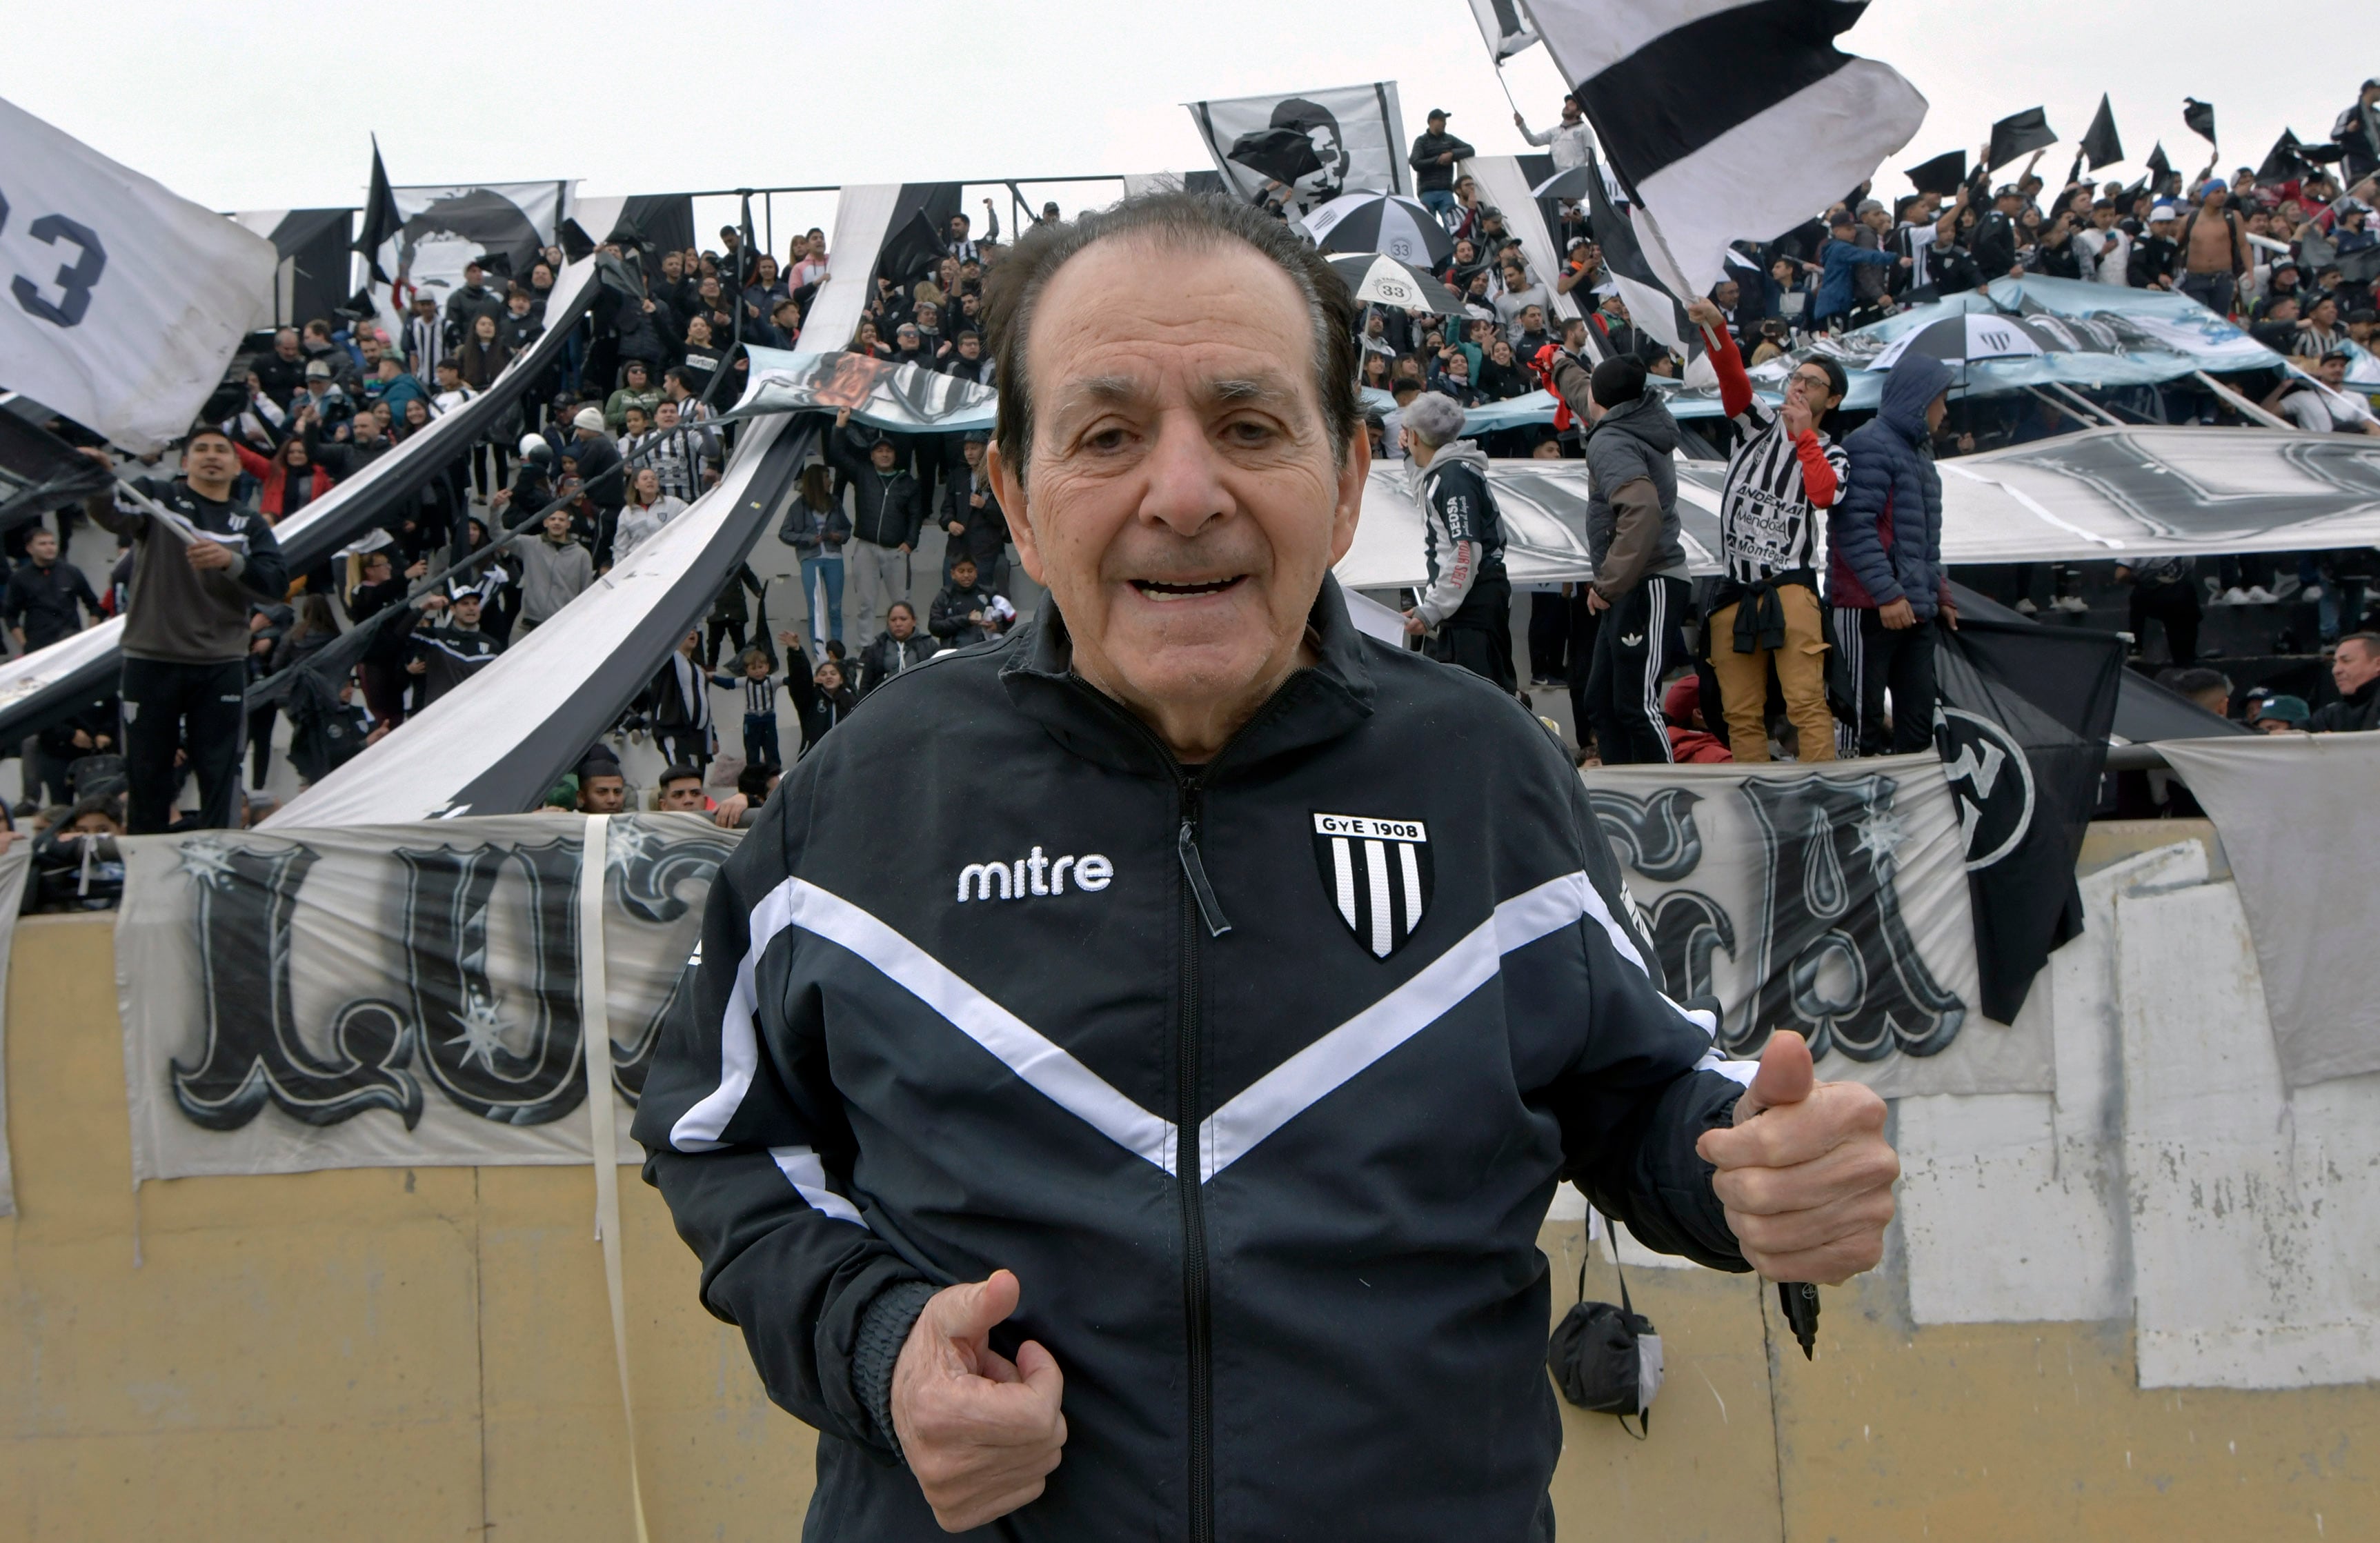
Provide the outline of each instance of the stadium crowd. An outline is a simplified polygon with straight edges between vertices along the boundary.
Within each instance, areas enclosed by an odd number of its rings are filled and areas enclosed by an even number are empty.
[[[1876,413],[1847,415],[1843,369],[1810,342],[2013,273],[2177,290],[2240,322],[2277,355],[2261,409],[2310,431],[2380,433],[2366,401],[2339,388],[2352,350],[2373,345],[2380,79],[2338,118],[2338,160],[2048,189],[2034,161],[1997,187],[1980,168],[1952,189],[1886,200],[1866,188],[1772,244],[1743,244],[1735,275],[1686,309],[1725,414],[1682,429],[1658,387],[1689,363],[1631,319],[1582,207],[1549,209],[1561,268],[1544,276],[1455,155],[1440,115],[1413,150],[1452,253],[1435,273],[1463,302],[1463,315],[1366,309],[1354,346],[1376,459],[1404,461],[1424,510],[1430,584],[1405,599],[1412,645],[1518,693],[1566,692],[1581,761],[1828,759],[1930,746],[1934,639],[1959,620],[1941,555],[1938,459],[2074,427],[1998,397],[1952,398],[1945,365],[1913,351],[1890,372]],[[127,613],[123,691],[26,741],[20,823],[39,830],[42,905],[106,904],[108,836],[261,819],[274,758],[315,781],[475,676],[677,519],[721,478],[753,347],[792,348],[828,271],[824,232],[795,236],[782,260],[725,227],[717,249],[601,246],[608,294],[544,348],[562,249],[509,276],[473,265],[446,295],[372,296],[276,334],[248,359],[233,400],[181,445],[178,471],[8,533],[5,617],[21,651]],[[804,597],[799,629],[770,626],[767,584],[743,564],[621,722],[548,796],[548,807],[613,813],[638,802],[747,823],[782,770],[895,674],[1032,615],[978,433],[881,433],[844,411],[771,533]],[[2291,562],[2162,560],[2114,570],[2139,651],[2158,622],[2169,685],[2267,732],[2374,727],[2380,643],[2365,618],[2375,554],[2338,551]],[[1005,249],[990,200],[984,227],[954,213],[934,246],[876,275],[850,352],[995,386],[985,286]],[[1585,519],[1597,577],[1532,594],[1521,674],[1489,456],[1584,457],[1593,487]],[[335,558],[287,572],[273,529],[454,413],[475,419],[406,503]],[[2205,607],[2274,605],[2273,654],[2326,648],[2338,701],[2241,689],[2203,664],[2195,643]],[[1719,577],[1687,574],[1671,456],[1682,444],[1728,458]],[[2187,383],[2141,394],[2142,417],[2171,422],[2240,422],[2240,403]],[[1555,421],[1465,435],[1465,410],[1547,389],[1560,401]],[[1562,168],[1586,164],[1591,137],[1567,98],[1556,127],[1524,132]],[[65,553],[86,520],[119,540],[110,583],[96,588]],[[623,735],[660,752],[666,770],[632,792],[614,746]],[[2079,566],[2049,564],[2051,610],[2086,612]],[[2279,637],[2291,598],[2314,603],[2318,637]],[[493,411],[475,405],[516,363],[535,376]],[[1747,368],[1790,365],[1780,403],[1755,393]],[[2018,568],[2010,599],[2036,614],[2033,572]],[[164,510],[190,529],[164,542]],[[1583,314],[1552,321],[1563,294]]]

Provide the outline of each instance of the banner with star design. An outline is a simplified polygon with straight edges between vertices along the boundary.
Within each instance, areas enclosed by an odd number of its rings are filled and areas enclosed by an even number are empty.
[[[1793,1029],[1810,1039],[1822,1078],[1864,1082],[1887,1096],[2051,1091],[2055,1080],[2046,1008],[2004,1026],[1981,1014],[1966,839],[1951,784],[1938,756],[1924,754],[1828,764],[1592,767],[1580,773],[1675,999],[1718,1014],[1718,1046],[1731,1056],[1755,1057],[1777,1029]]]
[[[371,1166],[589,1162],[578,912],[585,817],[554,813],[288,832],[216,832],[125,840],[126,886],[115,937],[136,1180]],[[621,1151],[636,1153],[626,1131],[663,1020],[698,937],[710,880],[738,837],[693,814],[651,813],[613,818],[606,840],[602,975]]]

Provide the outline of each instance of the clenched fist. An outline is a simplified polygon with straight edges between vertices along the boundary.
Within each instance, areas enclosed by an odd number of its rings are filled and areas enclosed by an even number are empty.
[[[890,1397],[894,1427],[905,1457],[942,1528],[961,1532],[999,1518],[1037,1499],[1060,1461],[1067,1428],[1061,1408],[1063,1380],[1053,1356],[1037,1342],[1023,1343],[1014,1364],[990,1348],[989,1330],[1014,1314],[1022,1292],[1015,1275],[1002,1269],[982,1282],[949,1286],[929,1299],[906,1339],[895,1367]]]

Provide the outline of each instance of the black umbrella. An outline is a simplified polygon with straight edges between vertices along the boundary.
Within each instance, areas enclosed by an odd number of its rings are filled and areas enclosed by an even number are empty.
[[[1379,252],[1409,263],[1436,267],[1451,260],[1453,240],[1436,216],[1415,198],[1375,192],[1351,192],[1332,200],[1307,216],[1301,225],[1324,253]]]
[[[1968,312],[1946,317],[1920,327],[1894,340],[1864,366],[1868,371],[1886,371],[1910,353],[1925,354],[1954,366],[1992,359],[2034,357],[2064,348],[2063,343],[2023,320],[1990,312]]]

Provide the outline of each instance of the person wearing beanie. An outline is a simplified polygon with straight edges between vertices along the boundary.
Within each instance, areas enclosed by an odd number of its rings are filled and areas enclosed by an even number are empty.
[[[599,572],[610,565],[617,517],[627,495],[625,468],[619,450],[609,436],[602,409],[591,404],[579,408],[572,418],[572,438],[563,450],[581,492],[595,514],[595,529],[590,556]]]
[[[1642,356],[1628,352],[1605,359],[1589,371],[1574,356],[1558,355],[1552,371],[1556,392],[1588,425],[1583,446],[1591,479],[1585,528],[1595,575],[1584,601],[1595,623],[1595,643],[1583,690],[1572,688],[1580,723],[1591,723],[1605,764],[1667,763],[1672,756],[1660,709],[1662,678],[1676,649],[1672,637],[1689,603],[1688,570],[1675,501],[1674,454],[1681,441],[1677,425],[1658,393],[1648,389]]]
[[[1828,599],[1835,609],[1835,632],[1857,686],[1858,712],[1843,747],[1863,755],[1914,753],[1932,747],[1936,694],[1933,623],[1937,614],[1955,628],[1957,618],[1940,553],[1942,506],[1940,478],[1932,455],[1931,437],[1946,417],[1950,371],[1941,360],[1912,350],[1890,370],[1876,417],[1846,437],[1850,482],[1830,509]],[[1884,702],[1888,689],[1894,708],[1888,727]]]
[[[1464,411],[1451,397],[1435,392],[1417,396],[1402,412],[1402,435],[1411,480],[1425,515],[1425,557],[1430,583],[1404,619],[1407,636],[1429,636],[1427,650],[1433,658],[1465,668],[1494,683],[1504,695],[1515,696],[1518,684],[1512,655],[1509,583],[1505,572],[1500,516],[1487,473],[1487,458],[1475,442],[1461,439]]]

